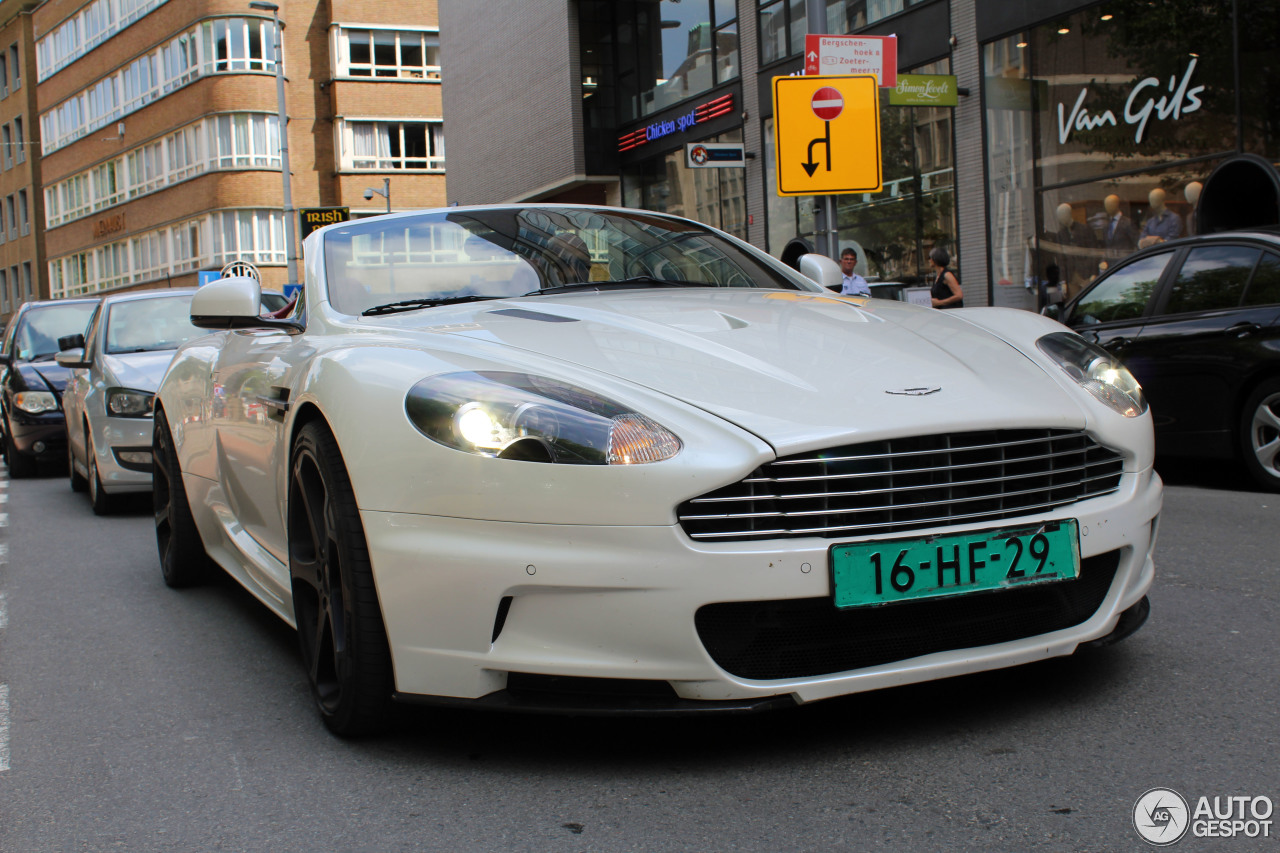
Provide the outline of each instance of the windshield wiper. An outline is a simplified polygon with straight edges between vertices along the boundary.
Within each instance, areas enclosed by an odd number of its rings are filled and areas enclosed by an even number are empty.
[[[522,296],[533,296],[556,292],[562,292],[578,290],[602,290],[606,288],[623,287],[718,287],[716,283],[662,279],[646,275],[632,277],[626,279],[571,283],[548,287],[522,294]]]
[[[467,295],[462,296],[412,299],[403,301],[385,304],[369,308],[361,312],[363,316],[371,316],[392,313],[442,305],[455,304],[504,298],[500,296]]]

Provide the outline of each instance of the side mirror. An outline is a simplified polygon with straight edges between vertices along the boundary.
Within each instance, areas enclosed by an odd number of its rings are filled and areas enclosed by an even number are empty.
[[[291,333],[301,332],[304,326],[296,321],[267,318],[261,315],[261,288],[258,281],[249,277],[240,276],[218,279],[200,287],[192,297],[190,312],[192,324],[200,328],[220,330],[237,329],[277,329]]]
[[[85,345],[85,340],[83,334],[75,334],[59,337],[57,343],[60,352],[77,348],[83,349]]]
[[[800,273],[826,289],[840,290],[843,280],[843,276],[839,264],[826,256],[814,253],[810,253],[799,257],[799,269]]]
[[[70,369],[79,368],[87,368],[91,366],[91,362],[85,360],[84,355],[84,351],[82,347],[67,348],[55,355],[55,361],[59,366]],[[67,336],[68,338],[81,336]],[[60,340],[60,342],[66,338]]]

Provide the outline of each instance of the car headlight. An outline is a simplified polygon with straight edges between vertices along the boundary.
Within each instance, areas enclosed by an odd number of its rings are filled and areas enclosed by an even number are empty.
[[[139,418],[153,417],[154,394],[141,391],[119,388],[108,388],[106,392],[106,405],[108,415],[116,417]]]
[[[14,400],[14,405],[26,413],[36,415],[48,412],[58,411],[59,407],[57,399],[53,393],[45,391],[25,391],[16,393]]]
[[[1101,402],[1126,417],[1138,417],[1149,409],[1139,384],[1130,372],[1113,356],[1104,349],[1072,333],[1054,333],[1038,339],[1037,347],[1051,358],[1075,381]]]
[[[427,437],[449,447],[476,454],[507,459],[572,464],[622,465],[663,461],[676,455],[682,446],[678,437],[652,419],[585,389],[543,377],[513,372],[483,371],[440,375],[418,382],[406,396],[406,412],[412,424]]]

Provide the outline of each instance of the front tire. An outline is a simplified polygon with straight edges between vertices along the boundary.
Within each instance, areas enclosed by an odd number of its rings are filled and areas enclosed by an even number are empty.
[[[152,448],[153,456],[153,503],[158,551],[164,581],[169,587],[179,588],[197,585],[208,578],[213,564],[205,550],[188,503],[174,442],[163,411],[158,406],[155,411]]]
[[[96,459],[96,449],[93,445],[91,436],[86,432],[86,448],[88,475],[87,480],[90,501],[95,514],[100,516],[112,514],[116,507],[116,499],[107,493],[103,487]]]
[[[68,438],[68,465],[70,486],[73,492],[79,493],[83,493],[87,490],[88,486],[86,478],[78,473],[75,464],[74,453]]]
[[[291,456],[288,504],[289,559],[295,616],[303,661],[308,673],[314,701],[326,727],[339,736],[367,734],[385,727],[394,684],[388,643],[374,581],[367,546],[350,481],[335,438],[322,422],[311,422],[301,430]]]
[[[37,463],[35,459],[22,453],[16,446],[11,435],[6,431],[5,440],[6,454],[10,477],[14,479],[20,479],[32,477],[37,473]]]
[[[1242,456],[1246,469],[1257,484],[1270,491],[1280,491],[1280,379],[1271,379],[1260,384],[1249,397],[1242,412],[1240,441]]]

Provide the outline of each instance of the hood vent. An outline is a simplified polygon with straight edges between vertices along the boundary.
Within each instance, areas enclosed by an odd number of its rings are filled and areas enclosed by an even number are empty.
[[[579,322],[576,318],[559,316],[526,309],[514,308],[507,308],[490,311],[490,314],[509,316],[524,319],[552,323],[560,323]]]

